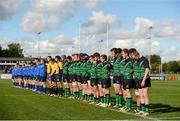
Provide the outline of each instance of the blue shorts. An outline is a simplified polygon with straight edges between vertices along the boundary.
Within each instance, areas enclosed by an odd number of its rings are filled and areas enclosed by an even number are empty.
[[[39,79],[40,82],[46,82],[46,77],[42,76],[40,76]]]

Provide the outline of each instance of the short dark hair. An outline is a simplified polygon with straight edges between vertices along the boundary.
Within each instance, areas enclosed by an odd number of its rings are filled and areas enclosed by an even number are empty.
[[[116,55],[117,53],[117,48],[112,48],[110,51],[115,53]]]
[[[51,56],[47,56],[47,58],[51,58],[52,60],[52,57]]]
[[[72,57],[70,56],[68,56],[67,59],[72,60]]]
[[[116,50],[118,54],[119,52],[119,55],[122,51],[122,49],[121,48],[117,48]]]
[[[57,56],[54,57],[56,58],[60,61],[61,61],[61,57],[57,55]]]
[[[107,60],[107,56],[104,54],[100,56],[105,60]]]
[[[97,52],[92,55],[95,57],[99,57],[100,59],[100,54]]]

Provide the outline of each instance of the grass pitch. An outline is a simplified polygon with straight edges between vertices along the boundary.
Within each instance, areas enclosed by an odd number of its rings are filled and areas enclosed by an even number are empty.
[[[13,88],[11,84],[11,80],[0,80],[0,120],[8,119],[9,120],[20,120],[18,119],[25,120],[57,120],[61,119],[68,120],[111,120],[131,120],[129,119],[137,120],[150,119],[154,120],[161,119],[165,119],[180,120],[180,81],[152,81],[152,87],[150,88],[151,108],[151,113],[149,117],[145,118],[136,115],[132,113],[125,113],[119,112],[112,108],[107,108],[99,107],[80,102],[76,100],[72,99],[66,99],[37,94],[37,93],[28,90],[16,88]]]

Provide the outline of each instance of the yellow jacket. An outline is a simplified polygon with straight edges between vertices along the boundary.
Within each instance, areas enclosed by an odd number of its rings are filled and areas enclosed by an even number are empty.
[[[52,71],[52,63],[50,62],[48,62],[47,67],[47,72],[49,75]]]
[[[58,62],[54,63],[55,64],[51,67],[53,67],[52,70],[51,75],[55,74],[59,74],[62,69],[63,69],[62,62]]]

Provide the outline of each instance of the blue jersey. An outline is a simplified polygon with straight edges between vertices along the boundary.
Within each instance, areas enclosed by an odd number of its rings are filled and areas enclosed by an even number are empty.
[[[36,66],[32,67],[32,71],[31,69],[33,77],[36,77]]]
[[[40,64],[38,65],[39,75],[42,77],[46,77],[46,71],[45,64]]]
[[[36,77],[39,76],[39,68],[38,70],[39,66],[38,68],[39,65],[39,64],[35,66],[34,69],[34,74]]]
[[[30,67],[27,67],[26,69],[27,73],[27,77],[28,77],[32,76],[30,74]]]
[[[25,76],[25,67],[21,67],[21,73],[24,78]]]
[[[28,67],[24,67],[23,71],[25,72],[23,72],[25,77],[29,76],[28,75],[28,69],[27,71]]]
[[[30,77],[33,77],[33,67],[29,67],[29,73]]]
[[[17,66],[16,71],[17,76],[18,76],[22,75],[20,73],[20,67],[18,67]]]
[[[16,67],[14,67],[11,72],[13,78],[14,77],[16,76]]]

